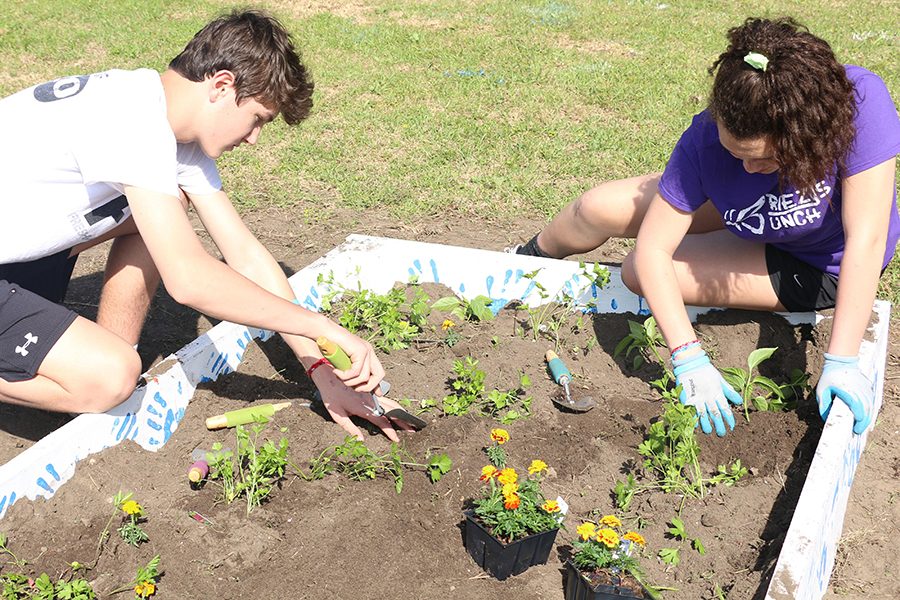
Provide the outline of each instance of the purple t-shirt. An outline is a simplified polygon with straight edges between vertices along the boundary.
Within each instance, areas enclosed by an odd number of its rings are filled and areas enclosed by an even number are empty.
[[[858,113],[855,118],[856,134],[847,158],[844,170],[817,183],[812,197],[804,197],[791,185],[783,193],[778,187],[778,172],[770,174],[750,174],[745,171],[741,161],[735,158],[720,144],[716,125],[706,111],[695,116],[675,147],[660,181],[659,193],[674,207],[687,212],[695,212],[708,198],[722,215],[726,228],[743,239],[768,243],[824,271],[837,275],[844,248],[844,233],[841,215],[842,199],[842,179],[864,171],[897,155],[900,151],[900,119],[884,82],[875,74],[860,67],[848,65],[845,70],[854,87]],[[893,255],[900,233],[895,186],[883,267],[887,265]]]

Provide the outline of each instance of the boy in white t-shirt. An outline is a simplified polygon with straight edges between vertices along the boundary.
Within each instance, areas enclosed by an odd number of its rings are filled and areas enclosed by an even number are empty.
[[[313,84],[286,31],[276,20],[261,12],[249,11],[218,18],[200,31],[162,74],[145,69],[69,77],[31,87],[0,101],[0,124],[7,140],[0,149],[0,287],[0,401],[58,411],[99,413],[121,403],[132,393],[142,367],[135,346],[152,297],[161,279],[174,300],[217,318],[280,332],[309,372],[334,420],[350,433],[362,438],[350,415],[367,417],[395,441],[398,437],[390,420],[372,415],[367,393],[376,390],[385,372],[370,345],[323,316],[299,307],[278,263],[245,226],[223,191],[214,159],[243,143],[255,144],[263,126],[281,114],[288,124],[300,123],[311,110]],[[96,324],[60,306],[78,252],[112,238]],[[314,339],[325,335],[345,349],[354,363],[348,371],[336,371],[323,361]],[[224,264],[203,250],[185,211],[191,204],[224,258]]]

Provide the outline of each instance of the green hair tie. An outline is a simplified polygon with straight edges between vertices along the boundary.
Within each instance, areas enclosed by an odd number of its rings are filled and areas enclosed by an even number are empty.
[[[754,52],[750,52],[744,57],[744,61],[755,69],[765,72],[769,63],[769,59],[765,55]]]

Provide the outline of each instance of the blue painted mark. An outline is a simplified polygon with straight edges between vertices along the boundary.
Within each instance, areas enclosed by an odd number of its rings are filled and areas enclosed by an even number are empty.
[[[156,431],[162,431],[163,427],[159,423],[152,419],[146,419],[146,424],[152,429]]]
[[[184,416],[184,409],[180,409],[176,412],[170,411],[169,410],[163,427],[164,435],[163,443],[166,443],[170,438],[175,428]]]
[[[488,296],[492,297],[492,290],[491,292],[494,282],[494,278],[492,275],[488,275],[486,278],[485,284],[487,293]]]
[[[639,296],[638,299],[639,300],[638,315],[647,315],[651,314],[649,307],[644,305],[644,298],[641,296]]]
[[[15,502],[17,498],[16,492],[12,492],[9,497],[9,501],[8,506],[12,506]]]
[[[506,271],[504,279],[503,288],[501,291],[505,291],[506,288],[513,274],[513,272],[511,269]]]
[[[61,480],[53,464],[47,464],[45,467],[46,471],[57,481]]]
[[[224,354],[220,353],[216,358],[211,368],[210,369],[211,372],[215,373],[220,365],[224,359]]]
[[[618,309],[618,303],[614,297],[611,301],[610,305],[611,307],[614,311]]]
[[[314,311],[318,311],[318,307],[314,300],[309,296],[307,296],[302,304],[307,308]]]
[[[3,496],[0,500],[0,515],[2,515],[7,501],[7,496]]]
[[[147,440],[148,445],[155,446],[160,445],[159,439],[153,438],[152,437]]]
[[[318,298],[319,298],[319,294],[317,288],[313,287],[310,288],[310,293],[313,297]]]
[[[39,477],[36,481],[36,484],[51,494],[55,493],[54,492],[53,488],[48,484],[47,483],[43,478]]]
[[[203,383],[214,381],[213,379],[205,375],[200,377],[200,382]]]
[[[183,395],[182,381],[178,381],[176,387],[178,395]]]
[[[237,342],[238,346],[242,349],[244,349],[246,348],[246,344],[243,339],[238,339]]]
[[[128,412],[123,419],[122,424],[119,430],[116,435],[116,440],[120,441],[127,436],[131,428],[136,421],[136,417],[130,412]]]
[[[440,279],[438,273],[436,262],[434,259],[430,259],[429,263],[431,267],[433,280],[435,283],[439,283]]]
[[[518,283],[524,276],[525,272],[521,269],[517,269],[515,274],[516,276],[515,282]]]
[[[459,285],[459,289],[460,293],[464,293],[466,288],[464,283],[462,283]]]
[[[148,404],[146,408],[147,412],[148,412],[153,415],[158,417],[162,417],[163,415],[162,413],[158,411],[150,404]]]
[[[153,400],[163,408],[167,408],[167,403],[158,390],[154,395]]]

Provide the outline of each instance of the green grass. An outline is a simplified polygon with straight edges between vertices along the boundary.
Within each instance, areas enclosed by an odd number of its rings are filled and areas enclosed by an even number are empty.
[[[360,208],[384,206],[401,219],[551,215],[597,181],[663,169],[671,149],[693,114],[702,109],[710,82],[705,70],[725,46],[725,31],[751,15],[793,15],[831,43],[842,61],[864,65],[882,75],[896,100],[900,97],[898,5],[877,0],[822,0],[775,2],[539,0],[305,3],[301,9],[286,0],[257,3],[278,15],[295,35],[316,80],[315,107],[309,120],[290,130],[281,121],[266,128],[258,148],[242,148],[219,161],[227,185],[238,207],[250,208],[268,203],[305,206],[325,202]],[[201,25],[229,7],[228,3],[128,0],[104,3],[102,10],[87,0],[7,0],[0,10],[0,94],[5,95],[32,84],[65,74],[144,66],[161,69]],[[893,266],[883,280],[894,281],[900,270]],[[885,294],[894,299],[893,287],[882,286]]]

